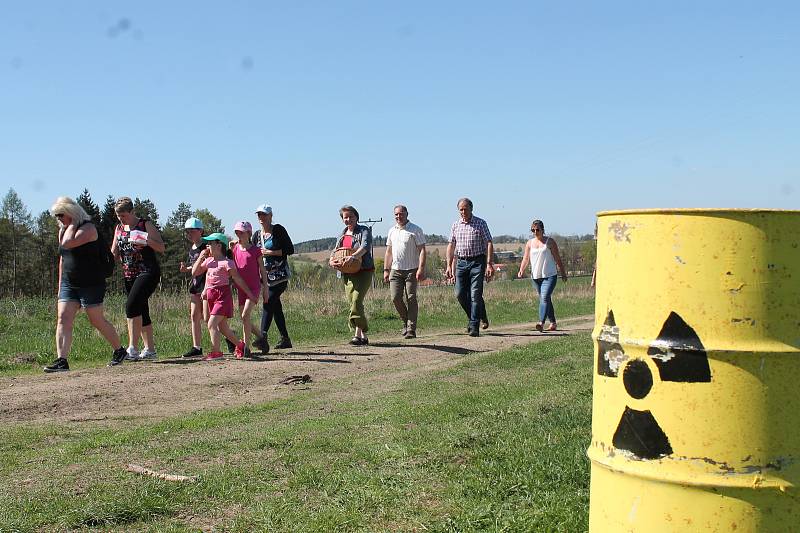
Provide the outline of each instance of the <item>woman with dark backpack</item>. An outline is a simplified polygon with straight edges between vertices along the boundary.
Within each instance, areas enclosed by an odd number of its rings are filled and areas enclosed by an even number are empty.
[[[262,337],[255,342],[262,342],[256,346],[266,354],[269,350],[267,335],[273,319],[281,336],[280,342],[273,347],[277,349],[287,349],[293,347],[286,326],[286,322],[280,298],[288,286],[288,282],[291,275],[287,256],[294,254],[293,244],[285,228],[281,225],[272,223],[273,214],[271,206],[262,203],[256,210],[261,229],[255,231],[251,239],[252,244],[260,246],[262,250],[262,258],[267,274],[267,279],[269,287],[268,298],[263,305],[263,309],[261,325]]]
[[[59,226],[59,277],[58,314],[56,332],[56,345],[57,359],[43,369],[48,373],[69,371],[68,357],[73,339],[74,319],[80,309],[84,308],[91,324],[108,342],[114,350],[113,358],[125,357],[125,350],[121,345],[118,333],[104,315],[103,302],[106,289],[105,279],[107,275],[106,258],[109,252],[85,210],[70,197],[59,197],[50,209],[50,213],[57,219]]]

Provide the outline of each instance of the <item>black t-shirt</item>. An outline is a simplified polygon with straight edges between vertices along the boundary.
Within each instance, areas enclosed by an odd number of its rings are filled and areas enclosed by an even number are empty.
[[[62,259],[62,267],[61,274],[73,287],[91,287],[105,284],[105,276],[102,270],[102,259],[99,240],[97,239],[74,248],[68,249],[59,244],[59,253]],[[79,225],[78,228],[91,223],[87,221]]]
[[[200,275],[192,277],[189,282],[189,293],[194,294],[201,294],[204,288],[206,277],[206,271]],[[205,250],[207,244],[204,240],[195,248],[193,245],[188,252],[188,265],[190,269],[194,264],[201,253],[204,248]]]

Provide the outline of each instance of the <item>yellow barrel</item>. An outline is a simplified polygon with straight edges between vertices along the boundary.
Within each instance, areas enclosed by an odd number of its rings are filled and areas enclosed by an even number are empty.
[[[800,211],[703,209],[611,211],[598,214],[597,287],[594,338],[594,383],[592,439],[588,454],[591,461],[590,532],[773,532],[800,531],[800,358]]]

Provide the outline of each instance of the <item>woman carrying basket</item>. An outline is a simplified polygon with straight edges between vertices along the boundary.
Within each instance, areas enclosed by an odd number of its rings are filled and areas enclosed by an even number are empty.
[[[350,306],[349,315],[349,324],[355,335],[350,341],[351,345],[358,346],[369,345],[367,336],[368,324],[364,306],[364,299],[371,285],[374,271],[374,263],[372,253],[372,235],[369,227],[358,224],[359,216],[358,212],[353,206],[345,205],[338,211],[345,227],[337,241],[335,249],[329,260],[329,265],[341,272],[347,298]]]

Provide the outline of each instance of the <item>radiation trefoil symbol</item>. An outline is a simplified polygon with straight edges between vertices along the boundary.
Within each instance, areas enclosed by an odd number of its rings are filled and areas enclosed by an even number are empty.
[[[660,380],[665,382],[706,383],[712,381],[707,353],[698,335],[677,313],[671,311],[657,338],[650,344],[646,354],[654,361]],[[619,370],[623,365],[622,381],[629,396],[637,400],[646,398],[653,386],[653,375],[647,363],[640,358],[628,358],[619,342],[619,329],[616,324],[613,311],[609,311],[598,338],[597,370],[600,375],[613,378],[619,377]],[[642,411],[626,406],[611,442],[615,448],[627,451],[642,459],[656,459],[673,454],[669,439],[650,410]]]

